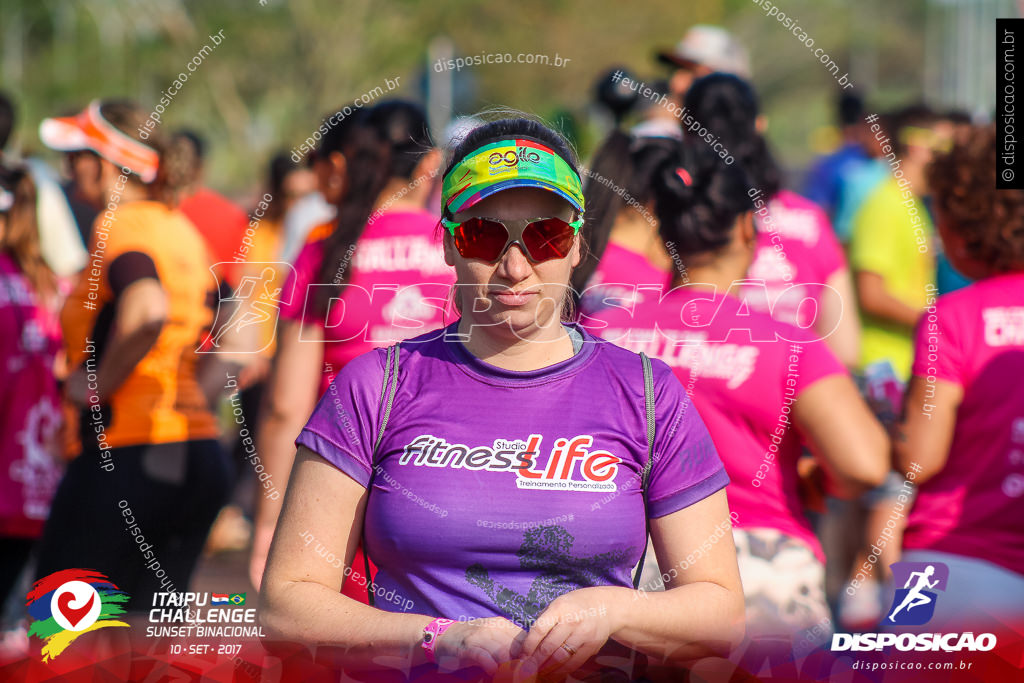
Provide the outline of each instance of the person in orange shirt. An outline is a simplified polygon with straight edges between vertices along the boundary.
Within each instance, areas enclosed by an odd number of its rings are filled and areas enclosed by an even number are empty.
[[[95,101],[77,116],[44,120],[39,129],[42,140],[53,149],[92,149],[102,158],[102,180],[108,202],[94,224],[87,265],[61,314],[70,373],[65,386],[65,397],[78,411],[78,439],[71,452],[76,454],[58,488],[41,544],[36,577],[72,567],[88,567],[102,572],[131,596],[129,610],[147,608],[154,592],[186,590],[209,528],[230,490],[227,463],[217,439],[220,426],[209,406],[232,376],[214,355],[205,357],[214,381],[202,383],[198,351],[212,321],[211,304],[217,297],[208,249],[196,227],[173,206],[194,162],[187,146],[167,144],[153,131],[144,143],[136,131],[147,115],[133,102]]]

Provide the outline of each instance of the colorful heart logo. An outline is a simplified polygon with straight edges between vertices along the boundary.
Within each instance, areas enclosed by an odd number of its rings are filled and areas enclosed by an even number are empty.
[[[92,608],[95,597],[95,593],[90,594],[87,602],[83,607],[75,608],[71,607],[70,603],[77,598],[73,592],[67,592],[60,595],[57,600],[60,613],[64,616],[73,627],[77,626],[80,621],[89,613]]]

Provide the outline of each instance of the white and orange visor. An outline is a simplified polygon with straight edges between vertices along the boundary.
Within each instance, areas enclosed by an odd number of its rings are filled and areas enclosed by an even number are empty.
[[[112,163],[130,170],[140,176],[143,182],[150,183],[156,178],[159,165],[159,156],[156,150],[125,134],[102,117],[99,100],[94,100],[79,114],[68,117],[45,118],[39,126],[39,137],[48,148],[60,151],[92,150]]]

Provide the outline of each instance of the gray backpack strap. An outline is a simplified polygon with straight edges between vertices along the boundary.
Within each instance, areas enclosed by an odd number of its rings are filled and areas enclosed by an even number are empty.
[[[641,486],[645,512],[645,521],[647,533],[645,534],[643,550],[638,567],[633,578],[634,588],[638,588],[640,579],[645,561],[649,534],[650,536],[650,524],[647,509],[648,480],[654,457],[655,426],[655,405],[653,372],[651,362],[648,356],[641,352],[640,356],[642,363],[644,382],[644,389],[648,456],[641,473]]]
[[[398,384],[398,369],[400,342],[388,347],[385,364],[380,403],[381,414],[379,429],[374,446],[371,466],[370,479],[367,488],[368,495],[372,489],[374,476],[376,472],[377,462],[377,455],[391,411]],[[367,550],[365,544],[365,510],[364,512],[363,535],[363,547],[365,571],[368,593],[368,604],[374,607],[374,595],[370,581],[370,565]]]
[[[387,356],[380,404],[383,410],[378,433],[374,446],[374,458],[382,440],[387,423],[389,419],[398,383],[398,366],[400,345],[396,344],[387,348]]]

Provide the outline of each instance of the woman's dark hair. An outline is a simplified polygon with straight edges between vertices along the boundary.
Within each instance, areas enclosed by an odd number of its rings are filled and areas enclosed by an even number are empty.
[[[291,173],[302,168],[299,164],[292,160],[290,155],[282,151],[273,156],[268,165],[267,192],[272,197],[267,208],[264,213],[264,219],[271,221],[278,221],[283,218],[285,202],[284,191],[284,185],[287,178]]]
[[[27,279],[35,292],[45,296],[56,294],[58,281],[42,256],[37,218],[36,186],[27,168],[23,166],[0,166],[0,191],[10,195],[10,204],[4,211],[4,228],[0,236],[0,250],[10,256]]]
[[[685,95],[685,107],[697,122],[714,136],[735,160],[747,171],[755,187],[763,191],[767,197],[772,197],[780,191],[782,184],[782,174],[764,138],[756,129],[756,122],[759,112],[758,98],[751,85],[733,74],[714,73],[696,80]],[[702,145],[708,141],[696,138]],[[684,136],[690,134],[688,128]],[[716,143],[712,137],[711,144]]]
[[[962,237],[970,257],[987,265],[993,274],[1024,269],[1024,191],[1016,189],[996,190],[996,132],[994,126],[974,127],[967,138],[953,147],[948,153],[937,156],[927,170],[928,180],[940,218],[949,229]]]
[[[654,201],[662,238],[684,256],[713,252],[727,245],[732,238],[732,230],[737,218],[753,208],[749,175],[737,164],[727,164],[701,140],[679,143],[672,158],[667,160],[658,170],[653,182]]]
[[[324,136],[318,155],[338,151],[345,155],[346,165],[345,189],[339,202],[335,229],[326,240],[318,283],[346,284],[350,270],[350,260],[375,205],[388,180],[393,177],[408,179],[419,161],[431,148],[424,111],[418,104],[401,100],[383,101],[371,109],[358,109],[351,115],[344,118]],[[328,288],[322,288],[316,306],[320,314],[325,313],[331,293]]]
[[[433,145],[430,135],[426,114],[422,107],[410,101],[397,99],[383,101],[370,110],[368,121],[369,125],[377,127],[390,146],[391,152],[389,171],[390,177],[409,180],[418,164]]]
[[[10,98],[4,93],[0,91],[0,152],[5,147],[9,139],[14,128],[15,120],[15,111],[14,104]]]
[[[157,179],[150,183],[151,192],[155,198],[171,206],[175,206],[181,194],[195,181],[198,164],[197,152],[190,141],[180,136],[163,137],[157,130],[150,131],[147,138],[143,138],[139,132],[149,116],[138,104],[130,100],[104,100],[100,105],[100,113],[110,124],[129,137],[156,150],[159,156],[159,168]],[[142,184],[139,177],[133,174],[130,178]]]
[[[585,172],[587,176],[584,192],[586,211],[586,220],[582,231],[589,249],[572,276],[573,291],[582,292],[599,263],[606,248],[617,216],[628,204],[642,211],[650,202],[653,196],[653,179],[664,162],[675,155],[679,142],[671,138],[649,137],[633,138],[619,129],[614,129],[595,154],[591,168]]]

